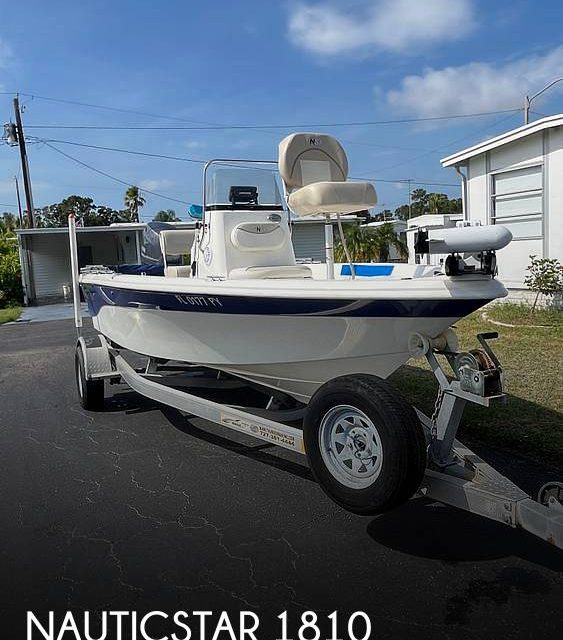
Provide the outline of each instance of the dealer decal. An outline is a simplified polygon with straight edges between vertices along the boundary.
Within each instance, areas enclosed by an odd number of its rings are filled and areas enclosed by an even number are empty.
[[[221,414],[220,420],[223,425],[262,439],[268,440],[277,444],[291,448],[299,451],[303,450],[301,442],[292,435],[284,433],[278,430],[256,423],[244,419],[237,416],[232,416],[225,414]]]

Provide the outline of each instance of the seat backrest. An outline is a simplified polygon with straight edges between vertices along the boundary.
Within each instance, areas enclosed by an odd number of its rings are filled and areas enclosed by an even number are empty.
[[[278,162],[280,174],[289,192],[315,182],[338,181],[346,181],[348,174],[348,161],[344,150],[338,141],[330,135],[315,133],[294,133],[282,140],[279,146],[279,157]]]
[[[164,230],[160,232],[159,239],[161,250],[164,257],[168,256],[176,256],[190,254],[195,234],[195,230],[189,229],[178,229],[176,230]]]
[[[164,230],[159,233],[159,241],[162,254],[165,271],[165,275],[174,275],[168,272],[168,263],[167,256],[180,256],[190,254],[192,249],[192,245],[195,237],[195,229],[176,229],[174,230]]]

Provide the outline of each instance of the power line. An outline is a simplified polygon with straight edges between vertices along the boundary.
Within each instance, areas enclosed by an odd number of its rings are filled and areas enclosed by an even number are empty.
[[[389,179],[385,179],[361,177],[350,177],[350,179],[354,180],[372,182],[378,183],[379,182],[397,184],[407,184],[409,183],[414,185],[431,186],[459,187],[459,183],[448,183],[427,181],[419,179],[420,180],[410,179],[399,179],[395,180]]]
[[[21,93],[20,95],[30,98],[31,100],[36,99],[60,103],[110,111],[121,113],[125,113],[161,119],[206,125],[216,127],[229,126],[214,122],[189,119],[176,116],[146,112],[103,105],[68,99],[57,98],[28,93]],[[343,142],[354,145],[377,148],[383,148],[410,151],[419,151],[424,152],[424,149],[420,149],[413,147],[405,147],[401,146],[372,143],[361,141],[340,139]],[[484,112],[473,114],[464,114],[451,117],[473,117],[502,112]],[[257,126],[254,130],[270,135],[274,135],[269,131]],[[331,125],[294,125],[297,126],[333,126]],[[14,92],[0,92],[0,94],[9,95]],[[521,111],[521,107],[513,110],[517,112]],[[447,118],[450,116],[439,116],[439,118]],[[390,120],[388,123],[395,122]],[[386,120],[381,123],[387,123]]]
[[[27,128],[42,129],[116,130],[168,130],[172,131],[181,130],[246,130],[320,128],[351,127],[376,126],[383,125],[417,123],[458,119],[464,119],[519,112],[521,108],[466,114],[459,114],[417,118],[408,118],[391,120],[344,122],[321,123],[262,124],[258,125],[245,124],[225,125],[181,126],[157,126],[135,125],[29,125]]]
[[[174,160],[203,165],[207,161],[185,157],[151,153],[147,152],[137,151],[119,148],[88,144],[65,140],[48,139],[34,138],[34,141],[45,143],[51,143],[64,144],[93,149],[100,150],[124,153],[128,154],[154,158]]]
[[[44,96],[26,93],[20,93],[20,95],[33,99],[37,99],[64,104],[66,104],[116,112],[168,120],[190,123],[207,124],[212,124],[207,122],[174,116],[158,114],[121,108],[78,101]]]
[[[47,142],[43,141],[46,146],[58,153],[80,165],[105,177],[128,187],[135,186],[132,182],[125,181],[88,164],[69,154],[61,150]],[[171,197],[145,188],[141,188],[141,191],[148,193],[154,196],[187,205],[191,204],[190,202]]]
[[[176,156],[164,154],[157,154],[120,148],[95,145],[64,140],[45,139],[34,138],[37,142],[49,143],[65,144],[98,150],[109,151],[160,159],[167,159],[176,161],[180,161],[202,165],[206,164],[205,160],[194,159],[180,156]],[[409,182],[409,179],[391,179],[365,178],[350,176],[351,180],[363,180],[396,184]],[[412,184],[434,186],[458,187],[460,185],[452,183],[435,182],[418,179],[419,180],[411,179]],[[266,171],[272,171],[269,169],[263,169]]]
[[[514,113],[510,113],[508,116],[498,119],[493,123],[479,129],[454,140],[436,147],[428,151],[392,165],[379,169],[379,171],[387,171],[403,165],[408,164],[422,158],[426,157],[462,141],[475,136],[475,134],[497,126],[513,117]]]

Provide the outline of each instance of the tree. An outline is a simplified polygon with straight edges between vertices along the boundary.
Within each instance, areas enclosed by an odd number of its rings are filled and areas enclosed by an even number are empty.
[[[394,217],[398,219],[405,220],[422,215],[426,213],[437,213],[452,214],[461,213],[462,209],[462,202],[461,198],[449,199],[446,194],[438,193],[429,193],[422,189],[414,189],[411,194],[411,205],[404,204],[395,209]]]
[[[36,211],[36,218],[37,226],[42,227],[63,227],[67,226],[69,213],[75,213],[77,224],[83,226],[106,226],[115,222],[121,222],[128,221],[124,212],[120,212],[108,207],[95,205],[91,198],[73,195],[62,200],[61,202],[46,206]]]
[[[180,221],[176,214],[175,210],[171,209],[163,210],[156,213],[153,219],[156,221],[165,222],[171,222]]]
[[[432,193],[428,195],[427,201],[428,213],[435,214],[444,213],[449,201],[447,195],[440,193]]]
[[[36,221],[39,227],[63,227],[67,225],[68,217],[69,213],[75,213],[78,225],[87,226],[86,221],[91,220],[94,207],[93,199],[75,195],[71,195],[57,203],[43,207],[36,212]]]
[[[385,209],[380,212],[374,215],[373,217],[373,221],[378,221],[376,222],[383,221],[393,219],[393,212],[389,209]]]
[[[530,273],[524,278],[524,282],[536,295],[531,311],[532,314],[535,310],[540,293],[547,296],[552,296],[559,292],[563,291],[563,268],[557,259],[539,258],[532,254],[530,257],[531,262],[527,269]]]
[[[377,251],[377,259],[381,262],[389,262],[390,247],[394,246],[400,258],[406,259],[408,256],[408,249],[406,244],[396,233],[391,223],[386,223],[378,227],[372,228],[373,241]]]
[[[410,216],[410,208],[408,204],[404,204],[397,208],[395,210],[394,214],[395,218],[402,220],[407,220],[411,217],[413,217],[417,214],[414,214],[414,212],[412,216]]]
[[[123,211],[117,211],[109,207],[102,205],[96,207],[95,212],[95,217],[90,219],[90,224],[85,226],[108,226],[115,223],[123,222],[127,222],[127,212]]]
[[[124,200],[126,208],[129,213],[131,221],[139,222],[139,209],[145,205],[145,200],[140,191],[139,187],[133,185],[126,190]]]
[[[4,233],[13,232],[18,226],[18,222],[16,217],[13,213],[9,212],[4,212],[0,218],[0,233]]]
[[[21,278],[20,264],[16,237],[13,231],[0,231],[0,307],[21,304],[23,297],[23,292]]]
[[[401,257],[405,258],[408,254],[406,243],[398,237],[391,223],[387,223],[377,227],[359,226],[351,223],[344,228],[344,236],[351,260],[355,262],[371,262],[375,261],[384,262],[389,261],[390,246],[394,246]],[[336,262],[347,262],[347,257],[342,243],[338,237],[334,251]]]
[[[349,223],[344,226],[344,237],[352,262],[369,262],[375,259],[377,255],[377,249],[370,227],[363,227],[353,223]],[[338,236],[334,251],[335,260],[339,262],[348,262],[344,246]]]

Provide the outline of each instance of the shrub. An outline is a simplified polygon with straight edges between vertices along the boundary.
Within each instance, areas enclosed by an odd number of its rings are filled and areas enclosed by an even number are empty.
[[[0,289],[3,295],[0,298],[0,307],[21,303],[23,299],[23,294],[20,265],[17,249],[15,247],[4,253],[0,253]]]
[[[563,290],[563,274],[562,267],[557,259],[542,258],[532,255],[530,264],[527,268],[530,274],[525,277],[524,282],[536,295],[532,309],[532,314],[535,310],[540,293],[547,296],[552,296]]]

